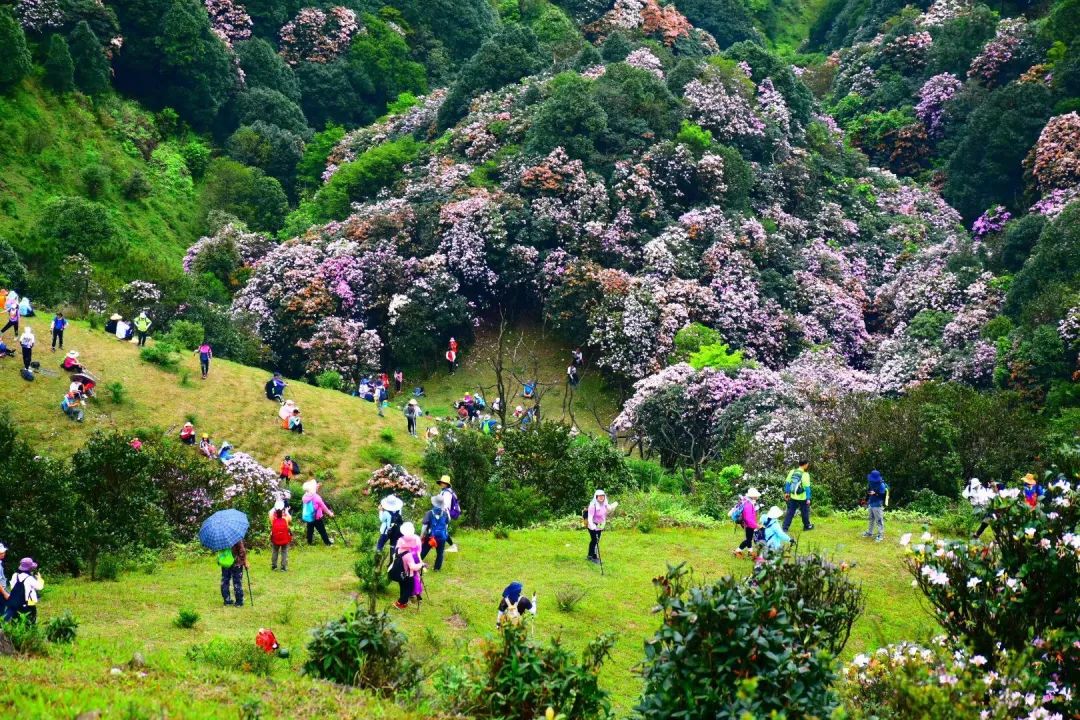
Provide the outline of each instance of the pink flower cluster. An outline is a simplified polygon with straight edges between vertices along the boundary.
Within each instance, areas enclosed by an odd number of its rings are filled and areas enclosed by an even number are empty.
[[[968,76],[988,87],[995,85],[1002,69],[1018,52],[1027,43],[1030,30],[1024,17],[1002,19],[997,26],[995,37],[988,41],[980,53],[973,59],[968,71]]]
[[[1044,191],[1048,190],[1075,187],[1080,185],[1080,114],[1075,111],[1051,118],[1041,132],[1033,151],[1034,160],[1032,171],[1039,185]]]
[[[962,87],[961,81],[950,73],[941,73],[928,79],[919,91],[919,101],[915,108],[916,117],[921,121],[926,129],[928,138],[939,138],[943,131],[943,124],[944,106]]]
[[[1003,229],[1005,225],[1013,216],[1003,206],[999,205],[986,211],[975,220],[972,226],[972,231],[975,237],[980,239],[990,234],[998,232]]]
[[[267,505],[272,503],[275,495],[280,489],[277,474],[272,470],[262,465],[250,455],[244,452],[235,452],[230,459],[223,462],[223,467],[231,482],[223,491],[223,500],[229,501],[235,498],[253,494],[262,498]]]
[[[660,59],[646,48],[642,47],[634,50],[626,57],[625,62],[629,65],[649,72],[662,79],[664,76],[663,65]]]
[[[760,137],[764,135],[765,124],[752,108],[746,99],[736,92],[730,92],[719,78],[712,78],[704,81],[696,79],[686,85],[684,96],[689,107],[691,116],[703,127],[709,130],[722,141],[728,141],[743,137]]]
[[[380,369],[380,358],[383,342],[375,330],[366,329],[362,323],[352,320],[345,320],[335,316],[327,316],[321,321],[310,340],[297,342],[297,346],[307,352],[307,375],[314,376],[326,371],[334,371],[340,374],[344,382],[351,386],[356,385],[362,377]]]
[[[228,46],[232,47],[235,42],[250,38],[253,25],[252,20],[241,3],[230,0],[205,0],[205,5],[210,19],[212,31]]]
[[[348,49],[352,38],[360,28],[355,11],[341,6],[334,6],[327,12],[317,8],[309,7],[301,9],[292,21],[282,27],[279,34],[281,54],[291,66],[302,62],[329,63]]]
[[[459,277],[464,283],[485,293],[493,291],[499,280],[498,276],[488,265],[488,254],[497,252],[503,248],[507,239],[507,230],[501,214],[498,201],[484,190],[469,198],[444,205],[440,211],[440,251],[446,258],[447,267]]]
[[[933,43],[933,39],[930,33],[926,31],[922,31],[909,35],[901,36],[896,38],[882,49],[882,53],[896,62],[911,70],[921,70],[927,63],[929,50]]]
[[[205,236],[189,247],[183,260],[183,270],[188,273],[196,272],[199,265],[199,258],[205,253],[217,252],[236,253],[242,267],[255,267],[275,245],[274,241],[266,235],[247,231],[241,227],[232,223],[228,223],[220,228],[213,236]]]

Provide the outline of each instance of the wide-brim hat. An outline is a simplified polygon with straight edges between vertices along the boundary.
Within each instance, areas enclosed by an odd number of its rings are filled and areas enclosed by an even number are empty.
[[[410,405],[416,405],[418,404],[415,398],[414,399],[410,399],[408,403]]]
[[[74,350],[67,352],[67,357],[69,357],[73,359],[77,359],[80,356],[78,352]]]
[[[119,314],[119,313],[115,313],[110,316],[110,320],[118,321],[123,319],[122,315]]]
[[[3,554],[7,552],[7,547],[2,543],[0,543],[0,554]]]
[[[414,523],[406,522],[401,525],[400,530],[403,537],[415,536],[416,534]]]
[[[21,572],[32,572],[38,568],[38,564],[30,557],[26,557],[21,559],[18,570]]]
[[[439,484],[453,487],[452,486],[452,482],[450,476],[445,474],[436,482]]]
[[[431,497],[431,502],[434,507],[442,508],[444,505],[444,500],[441,494],[437,495]]]
[[[753,499],[757,499],[761,497],[761,493],[756,488],[752,487],[747,490],[746,497]]]
[[[783,516],[783,512],[780,508],[776,506],[772,506],[767,513],[767,517],[776,520]]]
[[[275,501],[273,508],[276,511],[281,511],[285,509],[285,504],[283,499],[280,498]]]
[[[302,488],[305,493],[313,493],[317,492],[318,486],[318,482],[313,479],[303,483]]]
[[[1028,472],[1023,478],[1023,483],[1027,485],[1034,485],[1038,483],[1034,475]]]
[[[606,498],[606,492],[602,489],[597,489],[594,493],[594,498],[597,498],[601,496],[605,496]]]
[[[402,509],[403,505],[403,501],[395,495],[387,495],[381,502],[383,508],[390,512],[396,512]]]

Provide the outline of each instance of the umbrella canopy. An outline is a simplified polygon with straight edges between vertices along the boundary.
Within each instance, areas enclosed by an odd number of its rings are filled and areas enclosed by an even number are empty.
[[[227,509],[216,512],[204,521],[199,532],[199,540],[207,548],[213,551],[219,551],[230,548],[244,537],[249,527],[249,520],[243,512],[233,509]]]

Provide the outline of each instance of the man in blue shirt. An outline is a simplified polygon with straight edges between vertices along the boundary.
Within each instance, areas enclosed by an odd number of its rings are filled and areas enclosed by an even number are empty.
[[[879,471],[873,469],[868,476],[867,501],[869,516],[868,530],[864,533],[864,537],[875,537],[875,526],[877,530],[875,539],[879,542],[883,540],[884,532],[884,508],[888,491],[888,487]]]

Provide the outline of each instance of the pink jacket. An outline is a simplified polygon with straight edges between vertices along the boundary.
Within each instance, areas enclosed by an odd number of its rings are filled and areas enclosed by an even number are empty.
[[[399,554],[409,551],[403,558],[403,564],[406,575],[411,576],[424,567],[424,563],[420,560],[419,555],[421,548],[421,540],[419,536],[415,535],[403,536],[399,539],[395,548],[395,552]]]
[[[608,513],[609,507],[607,502],[600,504],[595,499],[588,505],[588,529],[593,530],[602,529],[606,521],[606,517]]]
[[[756,513],[756,508],[753,502],[749,500],[744,500],[742,508],[742,520],[744,527],[754,530],[758,529],[760,527],[757,520]]]
[[[308,493],[302,496],[302,503],[312,502],[314,506],[316,520],[321,519],[329,509],[324,502],[319,494],[315,493]]]

